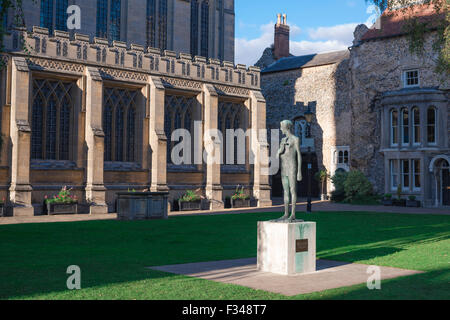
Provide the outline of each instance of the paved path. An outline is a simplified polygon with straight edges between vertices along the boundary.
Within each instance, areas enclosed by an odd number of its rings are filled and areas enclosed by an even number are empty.
[[[256,263],[256,258],[219,261],[152,267],[149,269],[178,274],[224,283],[234,284],[289,296],[304,294],[360,284],[367,282],[369,275],[367,272],[369,266],[367,265],[325,260],[317,260],[317,271],[312,273],[302,274],[290,276],[281,275],[258,271]],[[379,267],[381,272],[381,280],[389,279],[421,273],[420,271],[408,270],[390,267]]]
[[[313,201],[313,211],[320,211],[327,212],[331,211],[344,212],[358,211],[363,212],[380,212],[406,214],[427,214],[450,215],[450,208],[437,209],[433,208],[415,208],[397,207],[371,206],[353,205],[332,203],[328,201]],[[80,214],[78,215],[59,215],[45,216],[23,217],[0,217],[0,225],[12,224],[29,223],[67,222],[76,221],[107,220],[113,220],[117,218],[117,214],[96,215]],[[207,215],[218,214],[233,214],[265,212],[283,212],[284,206],[280,204],[281,200],[275,198],[274,203],[276,205],[265,208],[251,208],[235,210],[236,209],[229,209],[209,211],[170,212],[169,216]],[[297,204],[297,211],[306,211],[306,202],[303,201]]]

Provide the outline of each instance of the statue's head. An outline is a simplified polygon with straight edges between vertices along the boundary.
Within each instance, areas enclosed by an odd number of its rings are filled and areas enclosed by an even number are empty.
[[[280,127],[283,134],[286,135],[288,133],[292,133],[293,123],[289,120],[285,120],[281,122]]]

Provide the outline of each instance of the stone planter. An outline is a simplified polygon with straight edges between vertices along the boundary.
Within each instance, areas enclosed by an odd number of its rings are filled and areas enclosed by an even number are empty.
[[[406,205],[406,200],[404,199],[394,199],[393,201],[393,205],[396,206],[401,207],[405,207]]]
[[[245,208],[250,207],[250,199],[234,199],[236,200],[231,199],[231,202],[232,208]]]
[[[63,204],[53,203],[49,203],[45,206],[47,206],[47,211],[48,215],[67,214],[77,214],[78,212],[78,205],[77,203]]]
[[[158,219],[168,219],[168,200],[169,192],[138,192],[130,193],[118,193],[117,206],[118,220],[135,220]]]
[[[182,211],[197,211],[201,210],[202,207],[201,202],[202,204],[201,200],[189,202],[182,202],[180,199],[179,201],[179,210]]]
[[[392,206],[393,204],[393,200],[391,199],[383,199],[382,202],[383,205],[386,206]]]
[[[420,207],[420,203],[421,205],[420,201],[414,200],[407,200],[406,203],[406,207]]]

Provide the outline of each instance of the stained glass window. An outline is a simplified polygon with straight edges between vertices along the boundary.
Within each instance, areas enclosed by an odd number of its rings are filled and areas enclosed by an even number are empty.
[[[155,39],[156,41],[156,0],[147,0],[147,46],[154,47],[156,46]]]
[[[167,50],[167,0],[159,0],[159,11],[158,15],[159,37],[159,48],[163,50]]]
[[[110,40],[120,40],[121,17],[121,0],[111,0],[110,25]]]
[[[136,103],[137,91],[113,87],[106,87],[104,91],[103,127],[105,135],[105,149],[104,161],[130,162],[135,162],[136,132]]]
[[[68,16],[67,12],[68,4],[68,0],[57,0],[56,3],[56,21],[55,28],[58,30],[67,31],[67,22]]]
[[[107,38],[108,22],[108,0],[97,0],[97,29],[96,34],[97,32],[97,37],[103,38]]]
[[[193,56],[198,55],[198,37],[199,29],[198,31],[199,25],[199,5],[198,0],[191,0],[191,55]]]
[[[179,142],[175,141],[171,141],[172,135],[173,132],[178,129],[185,129],[191,133],[193,126],[193,118],[192,114],[193,108],[195,102],[195,98],[175,95],[166,95],[165,104],[165,132],[168,140],[167,147],[167,162],[171,164],[173,163],[171,155],[172,154],[172,150]],[[183,163],[186,164],[191,164],[194,162],[190,159],[189,163]],[[191,150],[192,148],[192,142],[191,144]],[[181,153],[180,156],[184,156]],[[191,154],[192,157],[192,151]]]
[[[201,11],[201,56],[207,57],[208,59],[209,55],[209,6],[209,2],[208,1],[204,1],[202,2]]]
[[[40,15],[40,26],[46,28],[48,28],[50,33],[53,32],[53,0],[41,0]]]
[[[31,159],[46,160],[70,160],[70,150],[71,118],[73,104],[71,94],[73,83],[54,80],[39,79],[35,79],[33,83],[33,96],[32,112]]]

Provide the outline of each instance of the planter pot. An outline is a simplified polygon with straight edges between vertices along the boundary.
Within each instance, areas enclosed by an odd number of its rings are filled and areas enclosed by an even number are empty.
[[[54,203],[52,204],[47,204],[47,212],[49,215],[66,214],[77,214],[78,212],[78,205],[77,203],[65,204],[60,204]]]
[[[180,211],[196,211],[201,210],[201,200],[197,200],[199,201],[187,202],[185,202],[179,201],[179,207]]]
[[[383,205],[386,206],[392,206],[393,204],[393,200],[391,199],[383,199],[382,202]]]
[[[168,219],[168,200],[169,192],[134,192],[132,193],[118,193],[117,204],[117,212],[119,220],[135,220],[158,219]]]
[[[420,207],[420,201],[414,200],[407,200],[406,203],[406,207]]]
[[[394,206],[405,207],[406,205],[406,200],[402,199],[398,200],[399,199],[397,199],[393,200],[393,202]]]
[[[250,199],[237,199],[233,200],[233,199],[231,200],[232,208],[245,208],[250,207]]]

